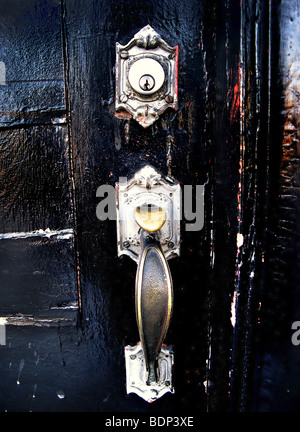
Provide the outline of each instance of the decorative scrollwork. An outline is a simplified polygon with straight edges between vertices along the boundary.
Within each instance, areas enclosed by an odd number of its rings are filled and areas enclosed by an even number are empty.
[[[137,182],[140,186],[147,188],[145,189],[150,189],[154,187],[156,185],[160,184],[161,180],[161,175],[156,172],[152,167],[148,166],[147,167],[143,169],[135,175],[135,178]]]

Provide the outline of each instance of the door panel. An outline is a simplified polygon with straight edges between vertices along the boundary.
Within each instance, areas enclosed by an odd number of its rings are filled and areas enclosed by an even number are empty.
[[[81,335],[77,333],[78,297],[74,243],[73,217],[68,138],[64,92],[64,68],[62,52],[61,19],[61,9],[59,1],[21,1],[1,2],[1,40],[0,47],[1,67],[0,164],[1,193],[0,202],[0,289],[1,293],[0,312],[1,334],[0,411],[57,411],[68,409],[64,399],[56,394],[62,389],[67,395],[76,380],[76,362],[81,349],[77,346]],[[74,403],[70,401],[70,410]]]
[[[0,54],[6,70],[6,85],[1,85],[1,125],[6,126],[40,122],[48,116],[59,117],[65,110],[63,68],[61,37],[61,19],[60,2],[56,0],[43,1],[39,0],[32,1],[28,0],[22,2],[14,0],[7,4],[1,1],[1,41]]]
[[[69,100],[78,243],[83,324],[87,343],[95,362],[114,378],[116,370],[123,372],[115,379],[122,382],[112,396],[115,409],[135,410],[137,406],[143,410],[190,408],[207,411],[207,384],[209,369],[218,370],[218,377],[213,374],[209,377],[210,382],[216,381],[210,390],[211,405],[223,404],[228,391],[229,350],[232,333],[230,321],[230,296],[234,279],[237,200],[237,188],[239,148],[233,135],[236,122],[233,94],[228,99],[228,112],[224,107],[214,110],[216,97],[227,99],[228,86],[235,88],[239,73],[224,70],[226,60],[232,71],[237,68],[238,45],[226,32],[226,23],[222,21],[226,6],[218,8],[213,2],[161,2],[159,8],[156,2],[145,2],[142,8],[140,2],[119,2],[103,1],[88,5],[84,2],[65,1],[65,32],[67,44],[68,94]],[[114,185],[120,177],[130,177],[145,164],[151,164],[165,175],[171,175],[184,185],[206,184],[205,215],[205,228],[198,232],[188,232],[182,223],[182,253],[180,258],[169,262],[174,282],[174,313],[167,337],[168,343],[175,344],[175,396],[167,395],[150,407],[144,404],[133,395],[124,396],[125,375],[123,349],[126,344],[134,345],[138,340],[134,309],[134,287],[135,267],[128,258],[118,259],[115,221],[97,221],[95,210],[97,205],[96,190],[102,184]],[[140,28],[149,23],[171,46],[179,44],[179,113],[167,112],[152,126],[145,130],[133,120],[115,118],[114,114],[115,58],[115,42],[126,44]],[[214,115],[224,127],[215,138]],[[214,341],[214,364],[210,365],[209,352],[212,337]],[[224,42],[230,44],[230,55],[224,56]],[[231,20],[238,30],[238,16],[231,14]],[[218,188],[213,183],[213,174],[219,179]],[[215,327],[212,335],[209,323],[212,318]],[[213,279],[215,290],[212,294],[210,287]],[[211,199],[215,192],[217,196],[214,204]],[[216,49],[216,42],[221,48],[220,53]],[[229,135],[226,143],[223,135]],[[229,14],[236,5],[231,5]],[[218,270],[213,272],[214,265]]]
[[[22,127],[14,130],[4,128],[1,132],[1,152],[0,161],[1,169],[0,178],[3,189],[1,196],[1,219],[0,224],[2,233],[25,232],[43,229],[58,230],[72,228],[72,218],[71,197],[69,179],[69,157],[67,145],[67,127],[42,125]]]

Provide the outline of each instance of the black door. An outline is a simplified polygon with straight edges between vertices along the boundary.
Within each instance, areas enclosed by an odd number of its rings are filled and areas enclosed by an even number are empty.
[[[298,329],[300,325],[298,272],[299,244],[299,132],[299,0],[243,0],[133,1],[98,0],[13,0],[1,2],[0,87],[1,99],[0,208],[0,339],[0,411],[166,412],[258,411],[296,411],[300,403]],[[187,232],[183,219],[181,234],[181,257],[169,260],[174,286],[174,310],[166,341],[175,348],[174,392],[150,404],[133,394],[126,394],[124,346],[136,344],[139,339],[135,316],[134,295],[136,264],[127,257],[117,255],[116,221],[97,219],[96,209],[100,199],[95,193],[100,185],[114,185],[122,177],[130,177],[148,163],[165,175],[173,177],[183,185],[205,185],[205,215],[203,229]],[[146,130],[131,118],[117,116],[115,112],[115,42],[125,45],[146,24],[151,25],[169,45],[179,47],[178,91],[178,111],[168,110]]]

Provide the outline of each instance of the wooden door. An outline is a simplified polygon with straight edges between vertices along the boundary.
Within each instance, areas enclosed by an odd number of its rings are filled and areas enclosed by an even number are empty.
[[[297,265],[299,224],[297,199],[299,195],[298,123],[299,1],[230,0],[146,1],[84,0],[2,0],[1,4],[0,85],[1,100],[0,289],[0,410],[5,411],[51,411],[181,413],[188,411],[196,415],[206,412],[295,410],[299,404],[299,386],[295,378],[299,367],[297,337],[291,338],[297,329],[299,294]],[[138,342],[134,305],[135,263],[127,257],[117,257],[116,221],[97,219],[96,209],[100,199],[95,195],[99,185],[114,185],[122,177],[130,177],[147,163],[166,175],[172,176],[183,185],[205,185],[205,226],[197,232],[186,231],[182,220],[181,257],[169,260],[174,286],[174,311],[166,342],[174,346],[175,360],[174,378],[175,394],[167,394],[153,404],[148,404],[134,394],[126,395],[124,346]],[[115,43],[125,44],[146,24],[151,25],[170,46],[179,46],[178,111],[167,111],[150,127],[144,130],[134,119],[115,116]]]

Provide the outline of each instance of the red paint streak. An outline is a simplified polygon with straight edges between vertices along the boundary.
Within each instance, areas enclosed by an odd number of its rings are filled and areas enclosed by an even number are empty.
[[[234,85],[233,93],[234,93],[232,106],[230,116],[230,122],[232,123],[233,121],[238,115],[240,107],[240,90],[239,83],[238,83]]]

